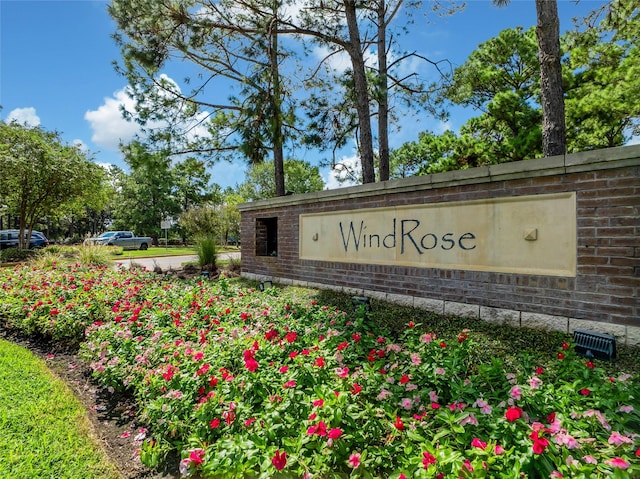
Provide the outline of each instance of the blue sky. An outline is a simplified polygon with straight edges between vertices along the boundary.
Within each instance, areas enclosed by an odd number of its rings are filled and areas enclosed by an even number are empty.
[[[0,120],[14,119],[60,132],[67,143],[80,143],[90,151],[96,162],[125,166],[118,151],[118,139],[130,139],[137,126],[120,119],[118,105],[127,100],[124,90],[127,81],[115,72],[112,63],[119,60],[119,51],[110,36],[116,29],[106,10],[107,2],[87,0],[0,0]],[[429,23],[417,15],[410,36],[414,50],[433,60],[448,59],[455,66],[462,64],[477,45],[497,35],[501,30],[518,26],[528,28],[536,23],[535,0],[513,0],[508,7],[499,9],[488,0],[470,0],[463,11],[447,18],[428,17]],[[427,129],[438,132],[448,127],[456,131],[475,112],[459,110],[454,112],[447,124],[442,124],[424,115],[418,120],[412,118],[403,124],[401,132],[392,134],[391,148],[416,139],[419,132]],[[583,16],[603,3],[599,0],[558,0],[561,33],[572,28],[571,18]],[[212,167],[212,180],[224,187],[236,185],[244,180],[245,164],[240,160],[232,164],[225,163]],[[295,156],[317,165],[321,153],[298,151]],[[342,158],[349,162],[353,154],[353,145],[341,152]],[[181,78],[179,66],[174,66],[169,74],[176,82]],[[326,169],[322,173],[328,185],[335,186]],[[425,11],[429,9],[429,2],[425,2]]]

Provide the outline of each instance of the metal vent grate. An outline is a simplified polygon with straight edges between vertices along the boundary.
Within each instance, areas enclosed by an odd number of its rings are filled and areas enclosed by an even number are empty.
[[[608,334],[594,332],[582,330],[575,330],[574,335],[575,349],[576,353],[591,358],[595,358],[605,360],[615,359],[616,355],[616,342],[614,337]]]
[[[356,313],[360,312],[361,308],[363,309],[365,313],[369,313],[371,310],[371,306],[370,299],[367,297],[354,296],[350,299],[352,299],[352,304]]]

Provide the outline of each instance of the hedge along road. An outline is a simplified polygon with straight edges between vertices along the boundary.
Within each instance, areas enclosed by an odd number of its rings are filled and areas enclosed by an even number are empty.
[[[171,269],[175,270],[181,268],[184,263],[197,263],[198,259],[198,255],[181,255],[179,256],[169,256],[147,257],[117,260],[115,262],[116,267],[123,266],[127,268],[131,266],[132,263],[136,265],[143,266],[148,270],[152,270],[157,266],[164,271]],[[240,259],[240,252],[225,252],[217,255],[217,260]]]

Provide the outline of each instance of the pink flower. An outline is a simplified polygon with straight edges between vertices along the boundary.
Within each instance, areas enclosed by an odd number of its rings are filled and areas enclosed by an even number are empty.
[[[529,379],[529,384],[532,389],[538,389],[542,384],[542,380],[539,378],[535,376],[534,376]]]
[[[511,388],[510,393],[511,398],[515,400],[520,400],[522,392],[520,387],[519,386],[515,386]]]
[[[286,451],[279,452],[281,451],[279,450],[278,449],[275,453],[274,457],[272,459],[272,465],[279,471],[285,468],[287,460],[286,455]]]
[[[470,446],[478,448],[482,450],[485,450],[487,446],[487,443],[483,441],[476,437],[476,438],[473,439]]]
[[[492,410],[491,406],[485,401],[482,399],[477,399],[475,402],[474,406],[480,408],[480,412],[484,414],[491,414]]]
[[[322,399],[318,399],[314,401],[312,403],[314,407],[322,407],[324,404],[324,400]]]
[[[438,402],[438,398],[439,400],[437,393],[434,391],[430,391],[429,393],[429,397],[432,402]]]
[[[378,394],[377,399],[380,400],[384,400],[389,397],[393,395],[394,394],[390,391],[386,389],[382,389],[380,393]]]
[[[471,413],[471,414],[460,421],[460,425],[463,426],[469,424],[478,426],[478,421],[476,417],[475,417],[473,413]]]
[[[296,382],[292,380],[290,381],[288,381],[283,384],[283,388],[287,389],[288,388],[292,388],[296,386]]]
[[[550,478],[552,479],[557,478],[563,478],[564,476],[559,472],[555,470],[550,474]]]
[[[624,469],[626,469],[630,467],[629,463],[623,459],[619,457],[615,457],[604,462],[607,464],[615,468]]]
[[[593,456],[589,455],[585,455],[583,458],[584,461],[589,464],[597,464],[597,461]]]
[[[633,440],[632,439],[620,434],[616,431],[613,431],[608,440],[608,444],[613,444],[617,446],[619,446],[623,444],[632,444]]]
[[[336,368],[335,371],[338,376],[342,378],[346,378],[347,377],[349,372],[349,368],[347,367],[343,367],[345,368]]]
[[[634,407],[632,406],[621,406],[619,409],[620,412],[629,413],[633,411],[634,409]]]
[[[588,388],[584,388],[580,390],[579,393],[584,396],[589,396],[591,392]]]
[[[494,453],[497,455],[500,455],[504,453],[505,451],[503,447],[501,445],[497,444],[496,445],[494,449]]]
[[[327,435],[329,439],[335,439],[339,438],[342,435],[343,431],[339,428],[333,428],[328,431]]]
[[[354,469],[358,467],[360,464],[361,455],[358,453],[352,453],[347,461],[350,467],[354,468]]]
[[[280,368],[279,367],[279,372],[283,374],[287,372],[289,368],[289,366],[285,365]]]
[[[412,400],[408,398],[403,398],[401,401],[401,407],[402,407],[407,410],[411,409],[413,404],[412,405]]]

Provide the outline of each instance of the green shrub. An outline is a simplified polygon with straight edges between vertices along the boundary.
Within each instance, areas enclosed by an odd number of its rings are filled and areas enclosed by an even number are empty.
[[[13,248],[8,248],[4,250],[0,250],[0,262],[19,262],[24,261],[32,257],[38,253],[34,250]]]

